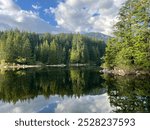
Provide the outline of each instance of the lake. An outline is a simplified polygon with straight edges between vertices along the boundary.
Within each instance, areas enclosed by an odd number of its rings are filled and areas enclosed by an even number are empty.
[[[79,112],[88,113],[99,113],[122,112],[126,113],[131,112],[144,112],[142,113],[150,112],[150,77],[146,76],[116,76],[105,74],[100,74],[99,68],[95,67],[88,67],[54,68],[36,68],[20,70],[0,70],[0,112],[3,113],[9,112],[12,113],[18,112],[25,113],[31,113],[29,112],[38,113],[36,112],[43,113],[81,113]]]

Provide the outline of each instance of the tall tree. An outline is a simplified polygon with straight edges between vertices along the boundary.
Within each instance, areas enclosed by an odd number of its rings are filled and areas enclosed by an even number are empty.
[[[114,33],[115,37],[110,40],[107,46],[104,60],[105,62],[105,67],[109,68],[113,69],[112,68],[116,67],[124,69],[150,69],[150,11],[149,9],[150,5],[150,1],[148,0],[128,0],[120,10],[119,15],[119,20],[114,27],[115,27],[115,31]]]
[[[86,43],[85,43],[83,38],[80,34],[76,34],[73,36],[72,43],[72,47],[70,55],[70,62],[73,63],[86,63],[89,59],[88,49]]]
[[[48,59],[50,54],[50,50],[49,45],[47,40],[43,42],[44,43],[40,45],[40,60],[44,63],[48,63]]]
[[[105,47],[101,41],[95,39],[95,40],[92,39],[84,36],[80,34],[60,34],[52,35],[48,33],[42,34],[29,33],[27,32],[22,32],[18,30],[10,30],[8,31],[0,32],[0,63],[8,63],[13,64],[11,63],[24,64],[42,64],[40,63],[49,64],[59,64],[80,63],[94,63],[99,64],[100,62],[100,57],[103,56]]]
[[[56,41],[54,39],[50,44],[50,57],[49,58],[50,64],[57,64],[58,60],[57,57],[58,59],[57,51],[58,47]]]

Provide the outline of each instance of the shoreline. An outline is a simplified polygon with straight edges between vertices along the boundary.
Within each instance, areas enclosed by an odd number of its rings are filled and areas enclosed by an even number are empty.
[[[121,69],[117,69],[111,70],[107,69],[103,69],[99,71],[100,73],[109,74],[117,75],[121,76],[130,75],[150,75],[150,71],[139,70],[135,70],[129,71]]]
[[[5,66],[0,66],[0,69],[23,69],[30,68],[34,68],[43,67],[40,65],[3,65]]]
[[[61,68],[69,66],[70,67],[82,67],[89,66],[89,64],[67,64],[69,65],[65,64],[60,64],[48,65],[44,64],[40,65],[22,65],[18,64],[16,65],[0,65],[0,69],[20,69],[33,68],[47,67],[61,67]]]

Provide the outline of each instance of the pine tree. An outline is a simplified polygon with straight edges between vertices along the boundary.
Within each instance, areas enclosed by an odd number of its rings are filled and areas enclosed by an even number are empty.
[[[45,34],[38,34],[34,33],[22,32],[18,30],[10,30],[8,31],[0,32],[0,64],[3,63],[8,63],[13,64],[11,63],[22,64],[42,64],[40,63],[49,64],[59,64],[80,63],[85,63],[83,64],[90,63],[99,64],[100,62],[100,57],[103,56],[105,46],[98,40],[89,38],[82,35],[78,33],[79,34],[60,34],[52,35],[47,33]]]
[[[128,0],[125,4],[121,9],[119,15],[119,22],[116,23],[115,27],[115,31],[114,33],[115,37],[110,40],[107,46],[104,60],[105,62],[105,67],[113,69],[114,67],[125,69],[150,69],[150,18],[150,13],[149,9],[150,5],[150,1],[148,0]]]
[[[88,49],[86,43],[85,44],[83,37],[79,34],[77,34],[73,36],[72,43],[72,47],[70,55],[70,62],[73,63],[84,63],[88,62],[89,58]]]
[[[47,39],[46,41],[42,42],[44,43],[40,45],[40,61],[42,61],[44,63],[49,63],[50,47],[49,49],[49,45]]]
[[[58,47],[57,44],[54,39],[53,40],[50,44],[50,54],[49,58],[50,64],[57,64],[58,60],[56,59],[58,58],[57,51]]]

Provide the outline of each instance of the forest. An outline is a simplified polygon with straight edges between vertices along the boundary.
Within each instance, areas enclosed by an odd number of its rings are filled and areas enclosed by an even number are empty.
[[[37,64],[55,65],[60,64],[94,64],[99,65],[101,62],[100,58],[104,55],[105,48],[106,44],[101,40],[99,40],[95,38],[90,38],[86,36],[79,34],[80,33],[74,34],[52,34],[48,33],[40,34],[25,32],[20,31],[16,29],[17,30],[1,31],[0,34],[0,64],[2,65],[11,64],[9,65],[24,64],[30,65]]]
[[[103,68],[107,68],[111,70],[116,69],[120,69],[130,71],[135,71],[139,70],[146,71],[150,71],[150,1],[148,0],[127,0],[127,1],[120,10],[118,20],[114,27],[114,37],[109,40],[107,44],[106,51],[104,58],[104,61]]]

